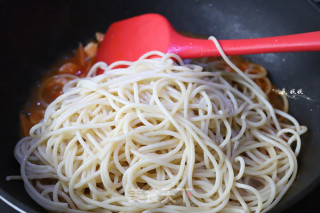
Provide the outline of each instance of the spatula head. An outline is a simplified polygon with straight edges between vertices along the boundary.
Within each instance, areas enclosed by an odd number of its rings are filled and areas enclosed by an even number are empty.
[[[171,25],[168,20],[164,17],[158,14],[147,14],[143,15],[116,22],[111,25],[107,31],[103,40],[98,50],[97,57],[97,61],[103,61],[109,64],[116,61],[122,60],[133,61],[139,59],[139,57],[147,52],[155,50],[166,52],[168,48],[170,39],[170,33],[173,29]]]

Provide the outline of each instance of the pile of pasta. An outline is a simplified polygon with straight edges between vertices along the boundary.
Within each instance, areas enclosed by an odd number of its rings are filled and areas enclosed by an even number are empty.
[[[211,38],[218,48],[227,64],[232,68],[234,72],[228,72],[215,69],[211,70],[195,64],[185,64],[177,55],[154,52],[147,53],[135,62],[120,61],[108,66],[102,62],[96,63],[85,78],[76,78],[70,81],[64,86],[62,94],[49,104],[41,121],[30,129],[30,135],[20,140],[15,149],[15,157],[21,165],[21,175],[27,192],[38,204],[51,211],[64,212],[256,212],[267,211],[279,202],[293,182],[297,172],[297,156],[300,150],[301,142],[300,137],[307,129],[286,112],[275,108],[271,105],[265,92],[255,83],[255,79],[266,78],[266,73],[244,74],[226,57],[215,39]],[[98,69],[104,70],[103,74],[95,75]]]

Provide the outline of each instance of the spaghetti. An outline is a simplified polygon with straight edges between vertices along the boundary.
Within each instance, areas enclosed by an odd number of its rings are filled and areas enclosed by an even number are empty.
[[[78,78],[69,81],[63,88],[63,94],[56,98],[46,109],[43,120],[31,128],[30,135],[20,140],[15,149],[15,156],[21,166],[21,174],[27,192],[38,204],[51,211],[64,212],[232,212],[256,212],[267,211],[279,202],[294,180],[297,172],[297,158],[301,144],[300,135],[306,131],[306,127],[302,126],[291,116],[285,112],[274,108],[267,99],[266,90],[262,90],[254,81],[258,74],[241,72],[224,54],[216,39],[210,37],[218,48],[224,60],[236,73],[217,70],[213,71],[203,70],[202,66],[184,63],[177,55],[154,52],[147,53],[135,62],[115,62],[109,66],[101,62],[95,64],[84,79]],[[104,70],[104,74],[95,76],[98,68]],[[127,68],[115,68],[125,64]],[[159,58],[148,58],[155,55]]]

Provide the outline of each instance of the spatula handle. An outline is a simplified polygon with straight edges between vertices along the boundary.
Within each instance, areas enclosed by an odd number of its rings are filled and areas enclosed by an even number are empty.
[[[313,32],[297,34],[281,36],[260,38],[249,39],[227,40],[220,40],[219,42],[224,51],[227,55],[240,55],[251,54],[285,52],[312,51],[320,51],[320,31]],[[168,48],[168,52],[172,52],[177,54],[183,58],[193,58],[201,56],[205,57],[210,56],[220,56],[212,41],[208,40],[190,38],[182,36],[180,37],[178,36],[172,44],[175,44]]]

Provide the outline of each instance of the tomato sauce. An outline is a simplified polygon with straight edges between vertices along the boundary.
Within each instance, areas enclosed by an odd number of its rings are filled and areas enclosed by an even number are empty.
[[[70,57],[66,57],[63,61],[58,64],[58,68],[50,71],[41,81],[39,86],[35,88],[30,97],[27,105],[24,109],[20,114],[20,119],[22,127],[22,134],[25,136],[29,135],[29,131],[33,125],[37,124],[42,119],[43,119],[46,108],[50,103],[63,93],[63,88],[66,83],[75,78],[80,77],[80,78],[85,77],[92,66],[95,62],[98,45],[103,39],[103,34],[97,32],[96,36],[96,40],[88,43],[85,47],[80,43],[75,55]]]

